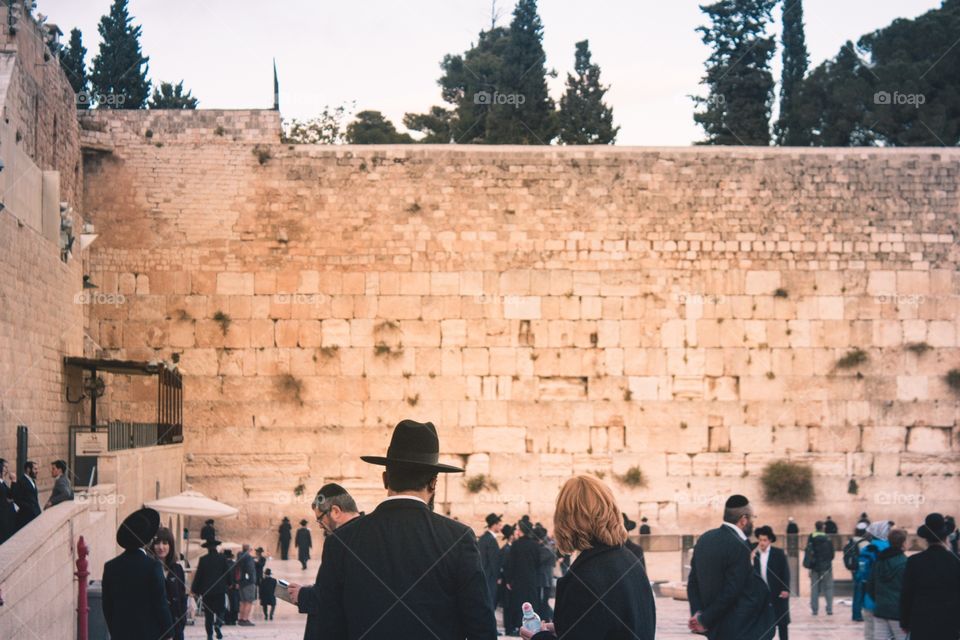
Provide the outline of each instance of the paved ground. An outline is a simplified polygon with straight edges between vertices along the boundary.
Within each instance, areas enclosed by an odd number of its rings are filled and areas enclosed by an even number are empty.
[[[849,605],[839,601],[835,602],[835,616],[824,616],[822,609],[819,617],[811,617],[805,600],[794,598],[792,616],[793,622],[790,626],[790,637],[794,640],[851,640],[862,637],[862,626],[851,621]],[[280,602],[273,621],[264,621],[257,607],[254,627],[223,627],[224,639],[249,639],[300,640],[303,635],[305,616],[300,615],[292,605]],[[656,601],[658,619],[657,640],[689,640],[701,637],[687,633],[686,622],[688,615],[687,602],[661,598]],[[271,560],[269,565],[276,575],[294,582],[312,583],[316,572],[316,561],[311,562],[306,573],[300,570],[298,562]],[[205,639],[205,634],[201,618],[198,626],[187,627],[186,639]]]

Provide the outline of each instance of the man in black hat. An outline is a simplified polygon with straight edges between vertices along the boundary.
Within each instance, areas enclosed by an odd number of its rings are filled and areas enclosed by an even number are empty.
[[[927,549],[908,558],[903,576],[900,604],[900,627],[909,633],[909,638],[940,640],[952,640],[960,636],[960,561],[947,547],[946,541],[955,529],[955,524],[939,513],[931,513],[926,516],[924,524],[919,527],[917,535],[927,541]]]
[[[648,523],[648,519],[645,515],[641,519],[641,523],[639,531],[639,535],[651,535],[651,529]]]
[[[220,629],[224,615],[228,574],[230,569],[227,559],[217,552],[217,547],[222,543],[218,540],[213,539],[205,541],[202,546],[208,550],[208,554],[200,558],[191,586],[191,594],[201,598],[201,605],[204,610],[204,623],[207,636],[207,640],[211,640],[215,630],[217,638],[223,638]]]
[[[515,629],[519,627],[520,621],[519,611],[515,615],[510,607],[509,592],[506,585],[509,581],[508,568],[510,552],[515,535],[516,527],[510,524],[502,525],[501,534],[504,544],[500,551],[500,565],[501,569],[498,590],[498,603],[503,609],[503,619],[505,631]]]
[[[726,501],[722,526],[706,532],[700,537],[694,548],[687,588],[691,617],[688,622],[689,629],[696,633],[705,633],[710,640],[740,640],[744,638],[759,640],[771,640],[776,627],[767,586],[752,567],[749,537],[753,532],[754,511],[745,496],[733,495]]]
[[[435,638],[439,640],[494,640],[497,636],[496,623],[490,603],[475,536],[471,528],[433,512],[438,473],[463,472],[460,468],[439,463],[439,441],[435,425],[405,420],[396,426],[386,457],[362,456],[365,462],[385,466],[383,482],[389,496],[371,513],[337,530],[326,539],[319,576],[320,608],[324,640],[393,640],[397,638]]]
[[[487,528],[477,541],[486,582],[490,596],[491,608],[496,609],[496,599],[497,583],[500,572],[500,549],[496,539],[501,530],[502,514],[489,513],[485,519]]]
[[[278,548],[281,560],[288,560],[289,548],[292,538],[292,526],[288,517],[284,516],[278,530]]]
[[[644,567],[644,571],[646,569],[645,562],[644,552],[641,546],[637,544],[630,539],[629,534],[637,527],[636,522],[629,519],[626,513],[622,513],[625,528],[628,534],[628,538],[624,545],[626,549],[632,552]]]
[[[783,550],[773,545],[777,538],[771,526],[764,526],[755,528],[755,535],[758,541],[753,553],[753,560],[754,568],[767,585],[778,628],[779,640],[788,640],[788,626],[790,622],[789,604],[790,588],[790,572],[787,557]]]
[[[151,542],[160,525],[160,514],[153,509],[145,508],[132,513],[123,521],[116,535],[117,544],[125,551],[104,565],[102,584],[102,610],[110,635],[115,640],[139,640],[145,638],[165,639],[173,636],[175,628],[168,604],[163,569],[158,561],[142,548]]]
[[[217,536],[215,527],[213,519],[207,519],[204,525],[201,529],[200,536],[203,541],[214,540]]]
[[[324,537],[328,536],[340,527],[360,516],[355,500],[343,487],[335,483],[328,483],[319,490],[312,505],[317,522],[324,531]],[[315,585],[302,586],[296,583],[289,583],[288,590],[300,613],[307,614],[307,621],[304,634],[305,639],[319,637],[322,622],[319,616],[320,601],[318,584],[320,579],[319,568]]]
[[[297,530],[294,543],[298,553],[298,560],[304,570],[307,568],[307,563],[310,558],[310,551],[312,547],[312,535],[307,527],[308,521],[304,519],[300,521],[300,528]]]
[[[519,536],[512,544],[505,573],[507,574],[508,604],[510,611],[509,620],[519,625],[522,603],[529,602],[536,607],[540,601],[540,577],[541,573],[540,548],[529,516],[524,515],[518,523]],[[505,622],[506,635],[517,635],[517,629]]]

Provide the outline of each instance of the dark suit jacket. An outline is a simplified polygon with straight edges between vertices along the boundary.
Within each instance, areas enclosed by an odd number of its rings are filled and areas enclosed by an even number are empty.
[[[769,591],[753,569],[750,559],[751,548],[748,541],[742,539],[728,526],[722,525],[703,534],[695,545],[687,589],[691,614],[700,613],[700,622],[708,629],[707,637],[711,640],[738,640],[749,637],[759,640],[770,640],[775,629],[773,612],[769,599]]]
[[[515,611],[520,611],[523,602],[529,602],[534,605],[539,602],[540,566],[540,547],[532,536],[522,536],[512,543],[507,561],[509,565],[504,573],[508,576],[508,583],[511,588],[509,592],[509,606]]]
[[[654,597],[644,566],[633,553],[623,547],[598,546],[582,552],[573,563],[567,574],[558,580],[554,622],[557,636],[565,640],[653,640],[655,636],[656,616]],[[534,638],[550,638],[553,634],[545,633]]]
[[[912,640],[956,640],[960,635],[960,562],[947,548],[932,546],[924,551],[908,558],[903,578],[900,605],[900,626],[908,630]]]
[[[74,493],[65,474],[61,474],[55,481],[53,489],[49,501],[51,505],[55,505],[67,501],[74,499]]]
[[[501,560],[500,548],[493,533],[487,530],[478,538],[477,542],[480,555],[481,563],[486,580],[487,587],[492,603],[496,595],[496,585],[500,572],[501,568],[500,564]]]
[[[185,576],[183,568],[179,563],[176,563],[170,572],[165,574],[165,586],[168,604],[175,627],[182,633],[185,627],[186,621],[187,598],[186,593]]]
[[[305,561],[310,559],[310,550],[312,546],[312,538],[309,530],[305,527],[302,527],[297,530],[295,540],[295,545],[298,550],[298,560]]]
[[[641,546],[633,542],[628,539],[625,543],[625,548],[629,551],[645,566],[645,559],[644,552]]]
[[[783,591],[790,592],[790,570],[785,552],[780,548],[772,546],[769,549],[769,555],[767,565],[767,583],[770,594],[770,600],[773,607],[775,616],[778,623],[790,623],[789,608],[789,598],[780,598],[779,594]],[[759,576],[761,568],[759,554],[754,559],[754,568]]]
[[[12,502],[13,496],[13,492],[12,488],[7,486],[5,482],[0,481],[0,544],[10,538],[16,531],[16,512]]]
[[[12,494],[15,502],[18,508],[16,522],[18,530],[24,526],[41,513],[41,509],[38,499],[38,493],[35,483],[31,484],[32,480],[27,478],[25,475],[21,475],[19,479],[12,489]]]
[[[202,556],[199,560],[191,586],[191,592],[202,596],[204,606],[215,612],[223,611],[226,591],[229,578],[229,563],[222,555],[215,552]]]
[[[105,620],[113,640],[142,640],[146,638],[165,639],[173,635],[175,630],[168,603],[163,571],[159,562],[139,549],[128,550],[105,564],[102,582],[102,606]]]
[[[323,567],[322,563],[318,569],[316,580],[314,585],[305,586],[301,588],[298,594],[297,605],[299,612],[307,615],[307,620],[304,632],[304,640],[309,640],[312,638],[319,638],[321,630],[321,621],[319,616],[320,610],[320,593],[319,589],[320,573]]]
[[[277,603],[276,592],[277,580],[271,576],[265,576],[261,579],[259,593],[259,599],[261,606],[275,606]]]
[[[401,498],[383,502],[372,513],[343,525],[325,539],[319,576],[320,608],[324,640],[382,640],[433,638],[440,640],[496,640],[496,623],[487,592],[474,532],[464,525],[435,513],[419,500]]]

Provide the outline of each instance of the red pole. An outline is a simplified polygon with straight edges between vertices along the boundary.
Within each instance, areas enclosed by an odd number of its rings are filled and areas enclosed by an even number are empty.
[[[87,579],[89,575],[87,558],[89,550],[84,540],[83,536],[80,536],[77,546],[77,558],[76,562],[77,570],[75,574],[78,579],[78,601],[77,612],[78,616],[77,621],[78,627],[77,636],[77,640],[88,640],[88,615],[89,609],[87,591]]]

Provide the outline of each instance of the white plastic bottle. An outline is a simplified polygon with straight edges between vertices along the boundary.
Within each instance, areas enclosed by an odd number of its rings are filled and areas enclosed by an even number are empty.
[[[524,602],[522,605],[522,612],[523,616],[522,621],[522,627],[534,633],[541,631],[541,619],[534,611],[530,602]]]

